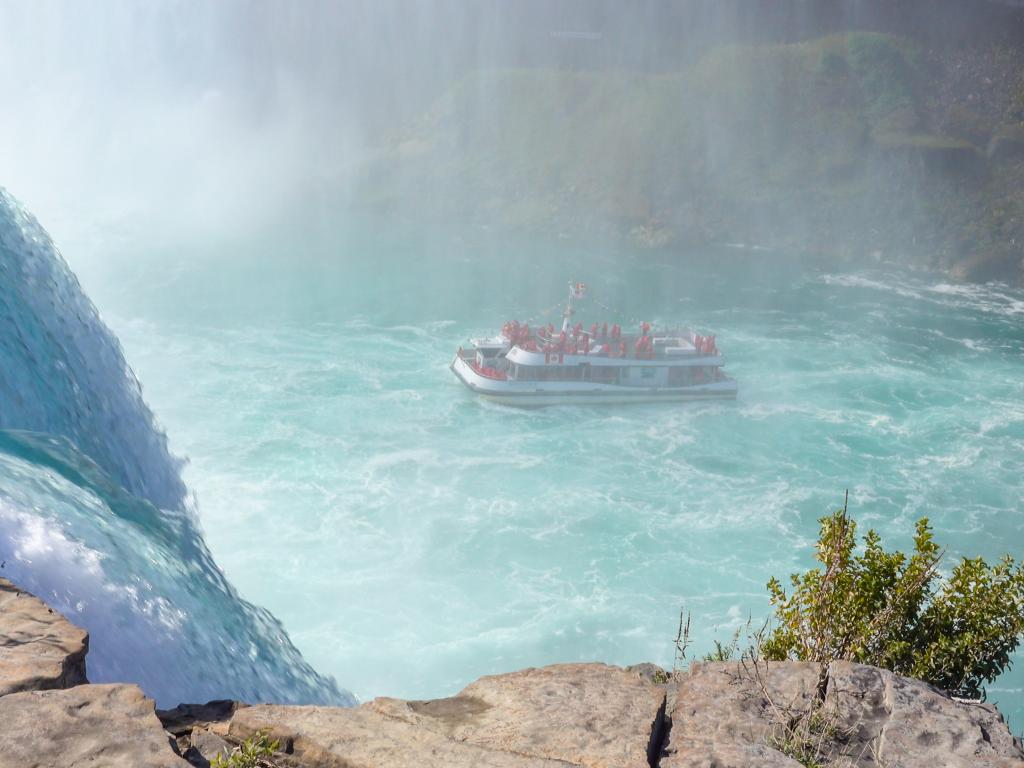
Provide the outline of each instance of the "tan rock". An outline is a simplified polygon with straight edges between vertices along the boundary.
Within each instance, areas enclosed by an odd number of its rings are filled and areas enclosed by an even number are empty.
[[[261,731],[281,743],[281,764],[309,768],[571,768],[569,763],[513,754],[451,740],[438,732],[385,717],[365,706],[351,709],[326,707],[259,705],[238,710],[230,723],[229,737],[237,743]]]
[[[830,666],[829,695],[836,698],[841,719],[839,727],[849,742],[839,751],[853,759],[853,765],[872,767],[878,763],[893,768],[965,768],[989,766],[1024,766],[1024,754],[1017,745],[998,711],[992,705],[960,703],[924,682],[901,677],[887,670],[845,662],[836,662]]]
[[[701,766],[720,768],[744,768],[756,766],[767,768],[798,768],[799,763],[770,747],[774,728],[775,714],[806,708],[814,695],[818,679],[818,665],[795,663],[746,664],[734,662],[708,663],[694,663],[689,672],[679,679],[676,700],[671,713],[672,724],[666,754],[660,764],[664,768],[695,768]]]
[[[481,678],[454,697],[427,701],[407,701],[381,698],[355,709],[312,707],[257,706],[238,710],[232,718],[228,738],[239,742],[259,731],[269,732],[270,739],[278,739],[294,765],[370,768],[490,766],[504,768],[573,766],[589,768],[645,768],[660,745],[666,690],[643,679],[637,672],[601,664],[567,664]]]
[[[0,698],[0,768],[187,768],[188,764],[173,753],[169,739],[155,715],[153,702],[145,697],[136,685],[82,685],[64,690],[33,691],[9,694]]]
[[[88,635],[35,597],[21,590],[8,580],[0,577],[0,696],[20,691],[65,688],[86,682],[85,657],[88,647]]]
[[[830,665],[821,727],[815,733],[830,766],[853,768],[966,768],[973,767],[1024,768],[1024,756],[995,707],[960,703],[927,684],[872,667],[842,662]],[[733,662],[696,664],[688,675],[680,678],[666,755],[660,763],[663,768],[796,768],[800,763],[784,754],[785,722],[809,710],[818,685],[817,665],[775,662],[756,666]]]
[[[226,759],[230,757],[233,747],[222,737],[209,729],[196,727],[191,731],[188,748],[181,753],[192,765],[207,768],[215,758],[220,757]]]
[[[630,768],[648,765],[652,756],[659,750],[666,695],[664,687],[653,685],[634,672],[602,664],[563,664],[480,678],[455,697],[430,701],[405,701],[381,698],[364,705],[387,717],[442,734],[455,740],[524,755],[562,760],[588,768]]]
[[[687,768],[804,768],[801,763],[764,744],[713,743],[700,739],[684,739],[676,744],[674,753],[667,754],[658,765],[668,768],[683,766]]]

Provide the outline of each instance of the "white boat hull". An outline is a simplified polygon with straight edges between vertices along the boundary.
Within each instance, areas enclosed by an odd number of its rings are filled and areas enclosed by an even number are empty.
[[[522,407],[539,407],[563,404],[614,404],[736,399],[738,387],[734,380],[729,379],[684,387],[649,387],[607,384],[591,382],[526,381],[522,382],[494,379],[481,375],[457,355],[449,367],[466,387],[485,399],[506,405]]]

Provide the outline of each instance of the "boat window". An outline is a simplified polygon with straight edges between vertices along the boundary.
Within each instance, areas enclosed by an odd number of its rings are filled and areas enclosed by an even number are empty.
[[[641,377],[647,379],[654,378],[656,370],[656,368],[652,367],[641,367]]]
[[[537,368],[537,380],[566,381],[577,381],[581,380],[582,366],[549,366],[541,368]]]

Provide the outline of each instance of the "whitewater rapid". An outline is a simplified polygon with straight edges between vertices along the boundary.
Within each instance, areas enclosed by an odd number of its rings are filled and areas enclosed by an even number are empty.
[[[435,697],[453,693],[479,675],[557,661],[658,662],[670,666],[679,607],[690,609],[695,652],[769,612],[764,582],[810,566],[818,518],[840,502],[847,487],[856,519],[877,528],[888,546],[908,548],[916,518],[928,514],[949,557],[1021,555],[1024,538],[1024,292],[1005,285],[959,286],[935,276],[890,270],[825,271],[781,253],[635,254],[541,242],[475,242],[465,234],[343,221],[339,238],[321,248],[299,222],[259,241],[205,251],[155,243],[74,263],[119,338],[168,432],[174,452],[191,457],[182,472],[202,511],[205,540],[232,582],[278,617],[305,658],[361,696]],[[241,625],[251,630],[208,679],[241,686],[251,674],[245,649],[282,661],[269,674],[295,677],[290,645],[271,642],[280,625],[239,602],[212,565],[190,578],[177,555],[179,518],[188,538],[196,531],[190,513],[115,503],[113,469],[82,473],[82,455],[48,443],[49,458],[20,439],[0,464],[3,557],[19,546],[22,579],[38,571],[73,616],[78,593],[87,597],[79,616],[113,604],[112,614],[89,619],[118,649],[119,629],[130,617],[144,643],[209,624],[212,658]],[[737,403],[518,411],[477,402],[446,368],[460,342],[559,303],[567,279],[585,279],[601,302],[631,319],[689,324],[717,335],[741,391]],[[1024,669],[1017,666],[988,689],[1016,729],[1024,719]],[[155,689],[178,676],[149,666]],[[583,307],[585,321],[606,319],[604,310]]]
[[[178,451],[191,457],[184,476],[200,500],[208,543],[231,580],[281,618],[303,655],[363,698],[381,695],[421,698],[451,694],[478,676],[557,661],[656,662],[671,666],[679,607],[693,611],[693,649],[699,654],[746,622],[769,616],[765,582],[810,566],[818,518],[840,504],[847,487],[855,518],[878,529],[888,547],[908,548],[918,516],[929,515],[948,557],[1024,555],[1024,292],[1004,285],[955,286],[939,276],[890,270],[822,270],[782,253],[653,254],[579,248],[547,241],[474,243],[464,234],[345,222],[345,236],[330,253],[309,253],[311,239],[289,232],[277,242],[179,259],[156,287],[146,267],[83,266],[83,274],[138,369]],[[741,391],[737,402],[618,408],[569,407],[524,411],[479,402],[446,368],[457,346],[513,317],[524,320],[562,300],[569,278],[589,282],[591,297],[631,318],[686,324],[716,334]],[[1024,721],[1024,660],[988,690],[1018,730]],[[581,305],[581,321],[614,319],[594,303]]]
[[[0,189],[0,560],[0,574],[39,596],[91,633],[88,675],[92,682],[127,681],[138,683],[163,706],[227,697],[255,701],[351,703],[353,699],[329,678],[316,674],[295,649],[280,623],[267,612],[241,599],[211,558],[198,526],[193,503],[180,474],[183,463],[172,455],[120,347],[39,223],[5,191]]]

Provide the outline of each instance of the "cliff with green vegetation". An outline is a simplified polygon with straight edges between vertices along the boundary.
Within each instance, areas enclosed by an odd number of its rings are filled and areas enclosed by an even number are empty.
[[[367,167],[359,189],[360,200],[380,212],[426,211],[430,217],[500,231],[537,231],[565,238],[618,237],[640,247],[684,249],[705,244],[743,242],[806,252],[824,258],[889,260],[946,270],[963,279],[1021,281],[1024,270],[1024,48],[999,44],[931,49],[906,38],[871,32],[851,32],[798,43],[718,47],[682,69],[660,73],[526,69],[479,71],[464,77]]]

